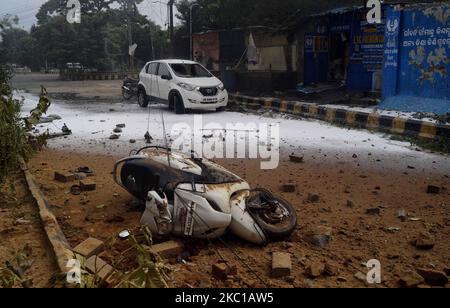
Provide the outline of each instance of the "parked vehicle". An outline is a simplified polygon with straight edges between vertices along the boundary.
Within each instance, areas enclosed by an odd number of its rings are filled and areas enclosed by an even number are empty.
[[[228,230],[243,239],[256,244],[264,244],[270,241],[281,240],[291,235],[297,224],[297,215],[291,204],[263,189],[250,189],[249,184],[241,178],[222,167],[206,159],[199,159],[185,154],[160,147],[145,147],[136,152],[136,154],[118,161],[114,166],[113,175],[115,181],[134,196],[146,202],[146,208],[141,220],[141,224],[149,226],[150,230],[156,234],[165,235],[172,234],[177,236],[199,238],[213,238],[220,237]]]
[[[217,110],[223,109],[228,103],[228,93],[224,87],[223,83],[204,67],[200,64],[192,61],[182,60],[160,60],[147,63],[139,74],[138,102],[141,107],[147,107],[150,101],[166,104],[178,114],[183,114],[188,109]]]
[[[134,79],[127,77],[123,80],[122,91],[122,95],[125,100],[129,100],[135,96],[137,96],[139,80]]]
[[[66,63],[66,69],[71,70],[81,70],[83,69],[83,65],[82,67],[81,63],[73,63],[70,62]]]

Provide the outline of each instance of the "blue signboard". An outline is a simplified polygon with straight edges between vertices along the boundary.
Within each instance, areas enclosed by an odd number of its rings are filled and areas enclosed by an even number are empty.
[[[448,76],[450,69],[450,60],[449,56],[450,44],[450,4],[422,4],[406,6],[402,9],[391,7],[388,10],[385,39],[384,63],[383,102],[381,107],[388,109],[395,109],[405,111],[413,111],[434,112],[440,114],[450,111],[450,86]]]

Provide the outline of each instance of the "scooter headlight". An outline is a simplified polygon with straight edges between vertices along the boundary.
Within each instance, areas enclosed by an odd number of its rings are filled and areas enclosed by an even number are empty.
[[[199,89],[199,87],[185,83],[181,82],[182,83],[178,83],[178,87],[179,86],[184,89],[188,91],[200,90]]]

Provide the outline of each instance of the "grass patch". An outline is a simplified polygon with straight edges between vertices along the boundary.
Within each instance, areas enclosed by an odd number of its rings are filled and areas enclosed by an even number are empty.
[[[394,135],[390,135],[390,140],[400,141],[404,141],[409,142],[413,145],[429,151],[445,153],[450,155],[450,140],[445,138],[432,139],[426,138],[408,136]]]

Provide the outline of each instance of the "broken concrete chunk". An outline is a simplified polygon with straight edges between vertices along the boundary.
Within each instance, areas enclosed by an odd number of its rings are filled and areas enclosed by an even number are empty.
[[[440,192],[440,187],[433,185],[429,185],[427,189],[427,193],[430,194],[439,194]]]
[[[80,181],[80,187],[82,191],[92,191],[96,190],[96,183],[90,180],[84,180]]]
[[[331,227],[323,226],[317,226],[314,231],[313,233],[312,242],[313,244],[320,247],[324,247],[328,245],[331,239],[332,232],[332,228]]]
[[[325,265],[322,263],[312,263],[307,267],[306,271],[306,275],[307,275],[311,278],[317,278],[321,276],[325,271]]]
[[[54,175],[54,180],[65,183],[74,181],[75,179],[75,175],[70,173],[64,172],[55,172]]]
[[[398,214],[398,218],[403,222],[405,222],[407,218],[407,216],[406,212],[403,208],[402,210],[399,210]]]
[[[281,190],[286,193],[292,193],[296,191],[296,186],[291,184],[286,184],[281,187]]]
[[[339,273],[339,269],[336,267],[328,263],[326,263],[325,266],[324,274],[326,274],[328,276],[337,276]]]
[[[160,256],[160,257],[165,259],[176,258],[183,252],[183,246],[178,243],[174,241],[170,241],[166,242],[154,245],[150,248],[150,252],[151,252]]]
[[[219,280],[225,280],[227,279],[229,275],[237,275],[237,268],[235,265],[231,266],[225,263],[217,263],[212,265],[212,276]]]
[[[93,238],[88,238],[73,249],[74,252],[86,258],[90,258],[91,256],[96,255],[103,251],[104,247],[104,243],[101,241],[97,239]]]
[[[87,175],[84,173],[75,173],[74,176],[76,180],[82,180],[86,179]]]
[[[107,281],[108,277],[113,273],[114,269],[114,268],[99,257],[95,255],[87,259],[85,263],[85,266],[88,271],[97,276],[103,281]]]
[[[435,244],[434,243],[432,240],[423,238],[418,238],[414,243],[415,247],[421,250],[429,250],[433,249]]]
[[[434,286],[443,286],[447,284],[449,282],[448,278],[444,272],[429,269],[419,268],[421,269],[417,269],[417,273],[424,278],[426,283],[431,285]]]
[[[291,275],[292,265],[291,259],[291,255],[289,253],[279,252],[274,252],[272,255],[272,277],[275,278],[279,278]]]
[[[380,214],[380,208],[376,208],[378,207],[374,208],[368,208],[366,211],[367,214],[372,215],[376,215]]]
[[[320,198],[318,194],[316,193],[309,193],[308,195],[308,199],[307,199],[308,201],[313,203],[318,202]]]
[[[400,277],[398,282],[401,287],[409,288],[413,288],[419,286],[417,285],[421,285],[425,281],[423,277],[417,273],[409,270],[410,271],[405,271],[399,274]]]
[[[304,157],[302,156],[298,156],[293,154],[289,156],[290,161],[294,163],[303,163],[304,159]]]

